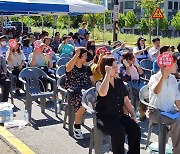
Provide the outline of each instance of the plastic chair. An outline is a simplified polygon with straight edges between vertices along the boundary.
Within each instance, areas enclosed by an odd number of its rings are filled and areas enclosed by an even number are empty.
[[[72,54],[64,53],[60,55],[60,58],[70,58],[70,59],[74,56]]]
[[[102,154],[102,149],[103,139],[107,134],[105,134],[100,130],[97,128],[97,123],[95,108],[97,96],[96,88],[94,87],[93,87],[89,89],[84,92],[83,93],[82,101],[82,105],[86,110],[86,112],[90,113],[93,117],[93,122],[94,126],[91,130],[90,141],[89,150],[89,154],[92,154],[93,145],[95,149],[95,154]],[[110,137],[108,134],[109,139],[110,139]]]
[[[65,87],[66,76],[65,74],[61,76],[60,77],[57,82],[58,92],[59,90],[62,96],[62,105],[64,102],[65,108],[65,112],[64,119],[63,128],[66,128],[67,115],[68,117],[68,131],[70,136],[73,136],[73,127],[75,116],[75,111],[74,107],[70,104],[70,98],[73,93],[73,90],[70,89],[66,90]]]
[[[162,124],[161,122],[160,113],[158,116],[158,123],[153,123],[149,118],[149,124],[148,133],[146,145],[146,149],[149,145],[150,138],[152,131],[152,129],[154,125],[158,125],[158,138],[159,146],[158,148],[159,154],[165,154],[165,150],[167,138],[167,134],[168,130],[165,124]],[[149,87],[150,86],[146,85],[140,89],[139,96],[140,101],[145,105],[151,107],[149,104]]]
[[[146,82],[148,82],[150,78],[153,73],[152,72],[153,66],[153,62],[152,61],[147,59],[144,59],[140,61],[140,65],[144,73],[144,77],[142,77],[140,78]]]
[[[67,66],[63,65],[59,67],[58,67],[56,71],[56,77],[59,78],[63,75],[64,75],[66,71],[66,67]]]
[[[64,58],[61,58],[57,61],[56,66],[57,67],[59,67],[63,65],[67,65],[65,64],[70,61],[70,58],[66,57],[62,57]]]
[[[29,122],[31,119],[32,101],[37,99],[40,98],[41,112],[43,113],[45,112],[45,108],[46,98],[53,97],[54,99],[54,101],[55,113],[57,117],[56,95],[56,80],[49,77],[45,72],[38,68],[34,67],[30,67],[22,70],[19,75],[19,80],[23,82],[26,88],[26,108],[29,115]],[[40,79],[40,77],[46,78],[47,79],[53,82],[53,91],[51,92],[42,92],[40,89],[40,85],[42,85],[42,83]]]
[[[153,62],[151,60],[147,59],[144,59],[140,61],[140,65],[142,69],[147,69],[152,70],[153,66]]]

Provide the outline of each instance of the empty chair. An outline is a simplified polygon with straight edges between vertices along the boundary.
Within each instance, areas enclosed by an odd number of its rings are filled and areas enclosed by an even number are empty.
[[[62,53],[60,56],[60,58],[70,58],[71,59],[73,57],[72,54]]]
[[[140,65],[142,69],[147,69],[152,70],[153,66],[153,62],[151,60],[147,59],[144,59],[140,61]]]
[[[58,67],[56,71],[56,77],[59,78],[60,78],[60,76],[64,75],[66,71],[65,70],[66,66],[65,65],[61,65],[63,66]]]
[[[163,154],[165,153],[165,149],[167,138],[167,130],[168,130],[166,126],[167,125],[162,124],[161,122],[160,115],[158,115],[158,123],[157,123],[159,129],[158,136],[159,148],[158,146],[159,152],[159,154]],[[145,86],[141,88],[139,94],[139,98],[142,103],[147,106],[151,106],[149,104],[149,87],[150,86],[146,85]],[[156,123],[153,123],[149,118],[149,123],[148,134],[146,144],[146,149],[149,145],[150,137],[151,135],[153,126],[157,124]]]
[[[26,102],[25,107],[27,110],[29,114],[29,120],[31,120],[32,100],[38,100],[36,99],[40,98],[41,112],[43,113],[45,112],[45,108],[46,98],[52,97],[54,98],[54,102],[55,112],[57,116],[56,98],[56,80],[49,77],[45,72],[38,68],[34,67],[30,67],[22,70],[19,75],[19,80],[23,82],[25,84],[26,92]],[[44,78],[53,82],[53,91],[51,92],[43,92],[40,90],[40,86],[43,86],[43,84],[40,78]]]
[[[56,66],[57,67],[59,67],[63,65],[67,65],[65,64],[70,61],[70,58],[66,57],[62,57],[64,58],[61,58],[57,61]]]
[[[65,87],[66,75],[61,75],[63,76],[59,76],[61,77],[59,78],[57,83],[58,91],[60,91],[60,92],[62,96],[62,103],[66,103],[65,106],[65,112],[64,119],[63,128],[66,128],[67,115],[68,117],[68,131],[70,136],[73,136],[73,127],[75,115],[74,112],[75,114],[75,110],[73,106],[71,105],[69,100],[70,100],[71,95],[73,92],[74,91],[70,89],[66,90]]]
[[[94,87],[93,87],[89,89],[84,92],[83,91],[82,103],[83,107],[87,110],[85,111],[89,113],[93,116],[93,122],[94,126],[91,130],[90,141],[89,150],[89,154],[92,154],[93,145],[95,149],[95,153],[98,154],[102,154],[102,150],[103,138],[108,135],[106,134],[105,134],[100,130],[97,128],[97,124],[96,113],[94,109],[95,109],[96,102],[97,96],[96,88]],[[110,136],[108,136],[109,141],[110,140]]]

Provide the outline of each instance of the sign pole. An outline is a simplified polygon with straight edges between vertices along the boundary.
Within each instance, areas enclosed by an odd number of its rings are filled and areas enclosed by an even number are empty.
[[[114,0],[114,10],[113,23],[113,41],[117,41],[118,33],[118,15],[119,11],[118,6],[118,0]]]
[[[157,17],[157,37],[158,37],[159,25],[159,19]]]

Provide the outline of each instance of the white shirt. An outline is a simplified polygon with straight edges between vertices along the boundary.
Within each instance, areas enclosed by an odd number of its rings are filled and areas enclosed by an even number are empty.
[[[160,71],[159,72],[151,76],[149,83],[149,94],[150,106],[152,106],[157,109],[168,112],[177,110],[177,106],[176,108],[175,103],[176,100],[180,100],[180,94],[178,88],[178,86],[176,78],[172,75],[170,74],[168,79],[166,79],[164,80],[161,92],[159,94],[155,94],[154,92],[154,88],[155,88],[162,75]]]
[[[147,58],[149,56],[147,55],[146,57],[146,55],[143,50],[142,54],[141,54],[137,56],[134,57],[139,58]],[[140,51],[138,47],[139,46],[135,46],[133,49],[133,53],[134,55],[139,51]],[[140,48],[145,49],[143,47]]]
[[[150,47],[149,53],[148,51],[150,59],[153,61],[157,60],[159,55],[160,55],[160,51],[157,57],[152,57],[154,53],[155,53],[160,49],[158,48],[152,47],[151,49]]]
[[[19,66],[21,64],[22,60],[25,60],[26,59],[24,54],[21,50],[21,53],[17,54],[19,53],[15,54],[17,53],[13,53],[11,56],[12,60],[11,61],[7,61],[8,65],[9,68],[12,69],[13,69],[14,66]],[[8,58],[9,54],[9,50],[6,55],[6,58]]]

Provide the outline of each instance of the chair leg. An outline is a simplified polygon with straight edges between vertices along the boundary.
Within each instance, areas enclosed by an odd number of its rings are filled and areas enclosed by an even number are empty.
[[[95,154],[102,154],[102,149],[103,139],[103,135],[102,131],[101,131],[96,127],[94,130],[94,137],[95,135],[94,142]]]
[[[94,143],[94,128],[92,128],[90,137],[89,150],[89,154],[92,154],[92,151]]]
[[[152,131],[153,125],[153,124],[150,120],[149,123],[148,134],[146,144],[146,149],[149,145],[149,143]]]
[[[166,126],[161,123],[157,125],[159,125],[159,130],[157,131],[159,131],[158,136],[159,148],[158,146],[159,154],[165,154],[166,146],[166,142],[167,130]]]
[[[41,97],[43,98],[40,98],[40,102],[41,110],[42,113],[46,113],[45,112],[46,98],[45,97]]]
[[[68,106],[65,106],[65,112],[64,117],[63,128],[66,128],[66,125],[68,113]]]
[[[71,136],[73,136],[73,127],[75,116],[74,111],[74,107],[72,105],[68,105],[68,125],[69,129],[68,129],[70,137]]]
[[[25,109],[27,110],[29,117],[29,121],[31,121],[31,117],[32,107],[32,99],[31,98],[27,98],[26,103]]]

